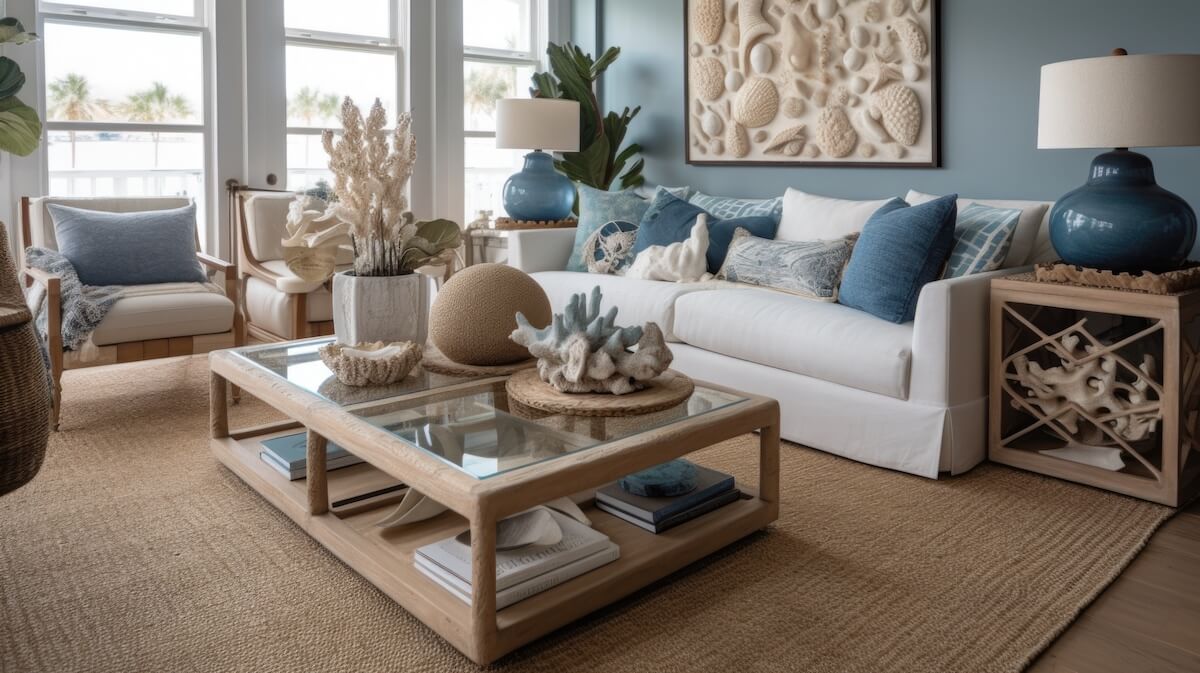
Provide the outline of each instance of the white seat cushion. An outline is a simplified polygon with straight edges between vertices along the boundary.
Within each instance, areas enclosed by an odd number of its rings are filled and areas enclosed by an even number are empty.
[[[674,330],[679,340],[702,349],[850,387],[907,400],[913,329],[912,323],[897,325],[840,304],[819,302],[768,290],[754,289],[720,289],[681,296],[676,300]]]
[[[674,334],[675,300],[683,295],[711,289],[712,285],[704,283],[676,283],[635,279],[612,275],[562,271],[549,271],[530,274],[543,287],[555,312],[561,312],[573,294],[583,293],[589,295],[593,287],[599,286],[603,295],[602,310],[616,305],[619,309],[617,324],[624,326],[642,325],[646,322],[656,322],[662,330],[667,341],[679,341]]]
[[[127,295],[116,302],[92,335],[93,342],[99,346],[136,341],[222,333],[232,329],[235,306],[216,285],[208,284],[173,284],[130,286]]]
[[[249,277],[246,281],[244,302],[248,321],[283,338],[300,338],[292,333],[292,297],[272,284],[255,277]],[[306,307],[308,322],[322,322],[332,320],[332,299],[329,291],[324,285],[307,294]],[[270,270],[281,275],[290,274],[282,260],[263,263]]]

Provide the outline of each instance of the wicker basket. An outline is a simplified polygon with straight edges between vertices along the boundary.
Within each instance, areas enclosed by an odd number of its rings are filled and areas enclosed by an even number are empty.
[[[29,312],[25,305],[17,273],[8,249],[7,230],[0,223],[0,497],[29,482],[37,474],[43,461],[49,434],[51,406],[49,379]]]

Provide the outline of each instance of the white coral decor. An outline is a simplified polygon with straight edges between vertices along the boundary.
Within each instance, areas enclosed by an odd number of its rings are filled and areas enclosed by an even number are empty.
[[[365,119],[350,98],[346,98],[341,109],[342,133],[339,138],[331,129],[322,133],[323,146],[330,157],[329,166],[335,177],[334,189],[337,199],[329,205],[323,219],[346,223],[355,251],[355,274],[359,276],[393,276],[411,274],[417,267],[431,263],[447,251],[458,247],[461,242],[459,226],[447,220],[416,222],[408,209],[406,191],[417,157],[416,142],[412,132],[412,119],[409,113],[399,114],[390,144],[386,133],[387,115],[378,98]]]
[[[612,307],[605,316],[600,315],[601,289],[597,287],[592,290],[590,303],[584,294],[573,294],[563,314],[555,314],[551,326],[537,330],[520,312],[516,316],[518,327],[512,334],[512,340],[527,347],[532,355],[538,358],[538,371],[541,379],[557,390],[569,393],[610,393],[619,395],[643,389],[646,383],[666,371],[674,358],[666,345],[660,328],[653,322],[646,323],[644,327],[616,327],[617,307]],[[628,350],[636,344],[637,351]]]

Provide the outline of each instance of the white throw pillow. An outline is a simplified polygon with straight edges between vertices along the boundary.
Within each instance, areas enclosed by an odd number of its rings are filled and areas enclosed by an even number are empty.
[[[1013,200],[976,199],[960,197],[956,203],[960,212],[972,203],[998,208],[1020,209],[1021,213],[1004,266],[1004,268],[1018,267],[1038,262],[1055,260],[1057,257],[1049,243],[1047,226],[1049,210],[1053,202]],[[904,199],[911,205],[918,205],[940,197],[910,190]]]
[[[707,216],[702,214],[697,217],[688,239],[665,246],[653,245],[638,253],[625,275],[630,278],[679,282],[694,282],[708,279],[706,255],[709,243]]]
[[[782,217],[775,239],[796,242],[839,239],[849,235],[861,232],[868,218],[891,199],[860,201],[841,199],[810,194],[789,187],[784,196]]]

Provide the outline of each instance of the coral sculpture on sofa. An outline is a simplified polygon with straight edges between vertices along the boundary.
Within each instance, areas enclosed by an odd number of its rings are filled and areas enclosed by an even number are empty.
[[[552,323],[544,329],[535,328],[520,312],[516,314],[517,328],[512,334],[513,341],[527,347],[532,355],[538,359],[538,372],[541,379],[558,391],[570,393],[609,393],[620,395],[644,389],[646,383],[668,369],[674,357],[666,346],[661,329],[653,322],[646,323],[644,327],[616,327],[617,308],[613,307],[604,315],[600,315],[601,289],[595,286],[589,299],[581,293],[572,296],[564,312],[554,315]],[[629,350],[636,344],[637,351]]]

